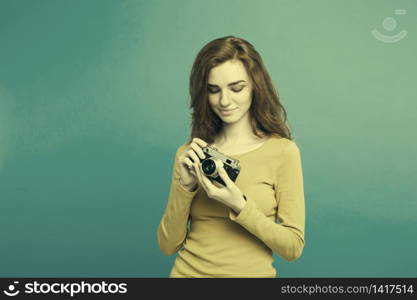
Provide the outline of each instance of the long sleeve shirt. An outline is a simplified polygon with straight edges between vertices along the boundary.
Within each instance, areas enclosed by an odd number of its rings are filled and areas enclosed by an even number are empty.
[[[238,214],[227,206],[209,197],[203,188],[199,186],[196,191],[188,191],[179,183],[178,158],[189,145],[182,144],[176,151],[168,202],[157,231],[157,237],[160,248],[166,255],[178,254],[169,276],[174,277],[277,277],[277,272],[273,265],[272,251],[287,261],[292,261],[301,256],[305,243],[304,233],[305,227],[305,205],[302,169],[300,151],[295,142],[288,139],[272,136],[259,147],[245,153],[229,156],[240,161],[241,170],[235,182],[237,186],[246,197],[246,204]]]

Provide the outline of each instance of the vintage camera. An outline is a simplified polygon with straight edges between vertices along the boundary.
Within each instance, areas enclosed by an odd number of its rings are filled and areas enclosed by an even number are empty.
[[[241,170],[239,160],[234,159],[225,155],[217,150],[217,148],[211,146],[207,146],[202,148],[206,158],[201,161],[201,165],[203,172],[210,180],[215,181],[225,186],[226,185],[218,173],[219,166],[215,159],[222,161],[224,168],[230,179],[231,179],[234,183]]]

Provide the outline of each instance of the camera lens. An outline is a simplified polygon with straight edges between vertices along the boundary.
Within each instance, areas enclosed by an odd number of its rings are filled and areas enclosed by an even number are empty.
[[[213,174],[216,170],[216,166],[215,162],[211,159],[205,159],[202,163],[202,168],[203,172],[207,175],[209,175]]]

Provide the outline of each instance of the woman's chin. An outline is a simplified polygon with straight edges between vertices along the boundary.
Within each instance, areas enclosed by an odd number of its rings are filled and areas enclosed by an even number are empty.
[[[232,124],[230,123],[235,123],[236,121],[236,117],[230,116],[221,116],[220,119],[224,122],[222,123]]]

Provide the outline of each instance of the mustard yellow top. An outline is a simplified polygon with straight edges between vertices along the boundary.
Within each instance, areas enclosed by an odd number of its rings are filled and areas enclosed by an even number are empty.
[[[248,200],[240,213],[236,214],[232,209],[221,203],[208,197],[204,189],[199,186],[197,190],[192,192],[186,191],[179,182],[179,173],[176,166],[178,158],[189,145],[185,144],[177,148],[167,206],[158,228],[157,235],[159,246],[166,255],[178,254],[169,277],[276,277],[277,272],[273,265],[272,251],[289,262],[299,258],[305,245],[304,233],[305,227],[305,207],[302,168],[299,148],[293,140],[271,136],[259,147],[246,153],[230,156],[240,161],[241,171],[235,183]],[[190,219],[190,228],[187,226]]]

